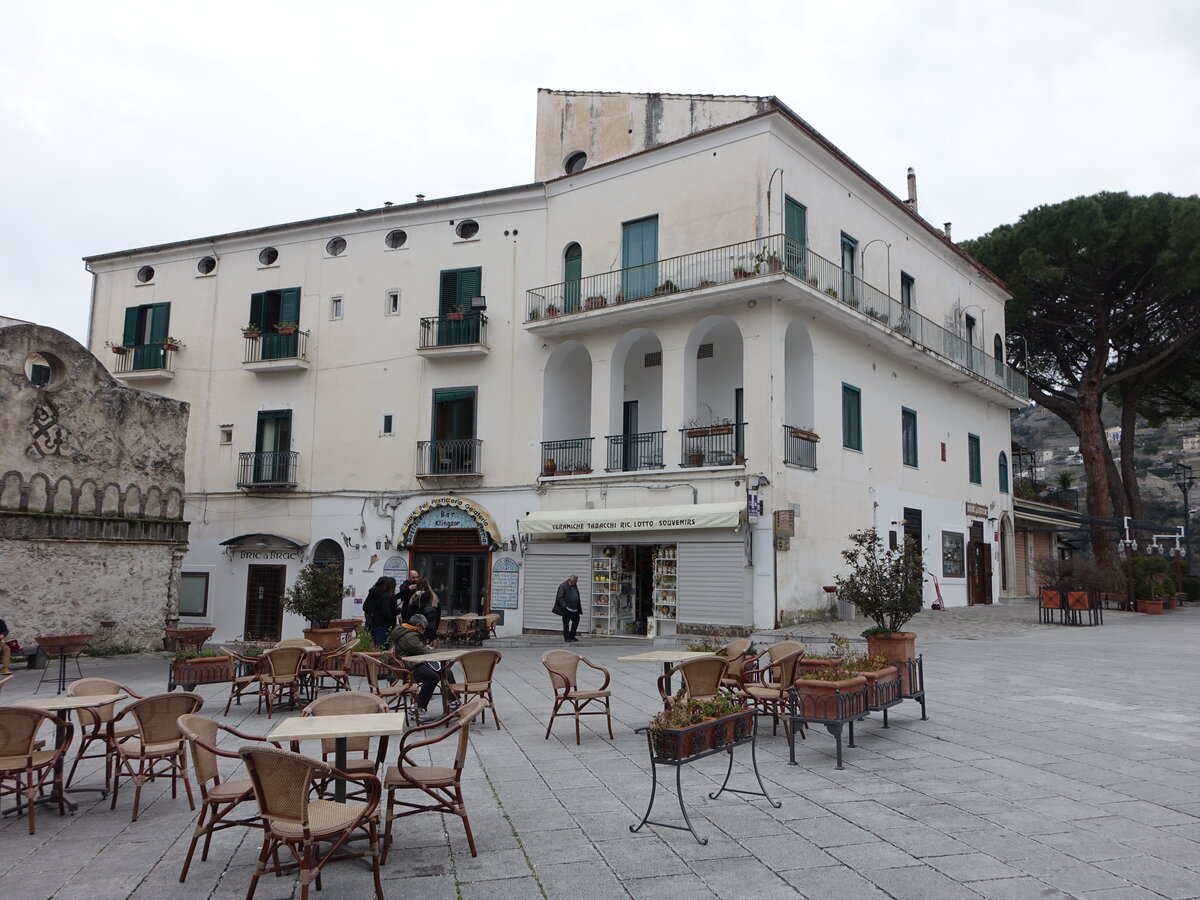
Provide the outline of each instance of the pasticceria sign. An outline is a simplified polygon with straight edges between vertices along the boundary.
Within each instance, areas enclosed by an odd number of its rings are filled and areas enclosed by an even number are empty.
[[[445,496],[430,499],[417,506],[407,518],[401,530],[401,539],[406,546],[412,544],[419,528],[449,528],[474,527],[479,530],[481,544],[486,545],[493,541],[497,543],[501,542],[498,526],[488,511],[472,501],[459,497]]]

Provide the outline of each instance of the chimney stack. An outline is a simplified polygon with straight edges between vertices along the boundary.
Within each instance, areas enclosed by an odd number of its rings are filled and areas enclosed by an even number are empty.
[[[951,233],[951,222],[944,222],[944,233],[947,240],[952,240]]]
[[[906,204],[914,214],[918,213],[917,189],[915,171],[913,167],[909,167],[907,171],[907,188],[908,196]]]

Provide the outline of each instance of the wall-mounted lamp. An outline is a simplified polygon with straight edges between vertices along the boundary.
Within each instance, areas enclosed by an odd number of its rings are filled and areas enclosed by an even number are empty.
[[[384,549],[391,550],[392,548],[392,544],[390,535],[383,540]]]
[[[486,310],[486,296],[475,296],[471,298],[471,308],[474,310]]]

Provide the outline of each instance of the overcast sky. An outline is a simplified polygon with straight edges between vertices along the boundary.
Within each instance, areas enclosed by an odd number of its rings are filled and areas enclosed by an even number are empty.
[[[776,95],[896,193],[904,194],[906,167],[917,168],[922,215],[938,225],[951,220],[955,240],[980,235],[1038,205],[1103,190],[1200,193],[1200,4],[1191,0],[906,0],[706,2],[383,2],[77,2],[4,3],[0,11],[0,315],[30,319],[86,338],[90,284],[81,256],[410,201],[420,192],[432,198],[532,182],[536,89]]]

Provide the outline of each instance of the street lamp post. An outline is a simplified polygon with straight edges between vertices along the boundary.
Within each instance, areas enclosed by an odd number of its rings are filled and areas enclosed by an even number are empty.
[[[1190,576],[1191,570],[1190,537],[1191,537],[1189,493],[1195,482],[1191,465],[1176,460],[1174,471],[1174,483],[1180,489],[1183,499],[1184,525],[1184,555],[1186,572]]]

